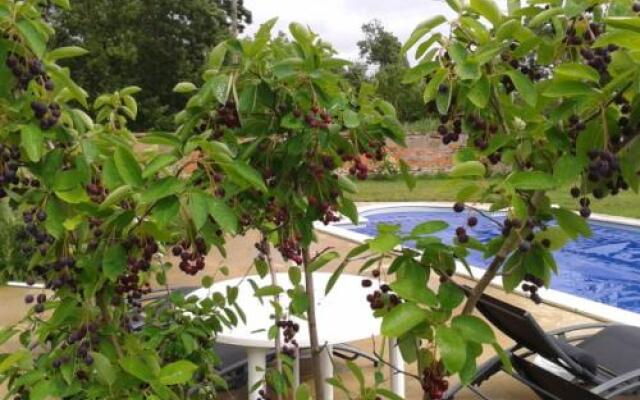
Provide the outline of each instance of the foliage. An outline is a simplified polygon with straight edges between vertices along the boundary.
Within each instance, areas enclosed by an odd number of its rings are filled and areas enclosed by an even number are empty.
[[[415,47],[418,64],[406,73],[405,81],[416,82],[425,79],[424,99],[429,108],[439,111],[441,124],[438,128],[444,144],[455,143],[463,132],[469,135],[470,146],[459,150],[451,177],[474,179],[458,192],[454,211],[469,213],[467,225],[458,227],[452,244],[445,244],[431,234],[447,226],[440,221],[425,221],[408,234],[402,234],[397,226],[379,226],[379,235],[360,250],[371,252],[369,267],[377,278],[381,261],[388,258],[394,260],[387,272],[394,281],[368,295],[375,315],[382,317],[382,334],[398,338],[405,361],[417,363],[426,398],[439,399],[448,385],[445,377],[457,374],[464,383],[474,375],[476,359],[482,352],[482,344],[491,344],[507,364],[489,326],[470,315],[478,299],[492,279],[500,274],[505,289],[510,292],[520,285],[536,304],[541,301],[537,288],[548,285],[558,267],[552,253],[579,236],[589,236],[590,202],[640,187],[638,86],[640,77],[637,58],[638,6],[628,1],[545,2],[544,6],[534,0],[527,7],[511,1],[510,14],[506,16],[492,0],[472,1],[466,7],[455,1],[448,2],[457,14],[447,35],[429,32],[447,21],[440,15],[420,23],[403,47],[404,51]],[[492,220],[503,233],[484,243],[474,238],[474,225],[486,215],[463,202],[478,196],[491,204],[491,210],[508,209],[505,220]],[[474,287],[466,292],[454,283],[453,273],[466,265],[465,258],[469,251],[480,251],[492,262]],[[581,215],[552,205],[548,192],[568,186]],[[405,249],[399,257],[394,253],[395,245],[415,240],[415,250]],[[438,275],[439,286],[432,290],[426,283],[431,275]],[[508,173],[502,177],[491,174],[495,168]]]
[[[181,97],[171,92],[174,83],[183,80],[197,80],[208,51],[212,46],[228,37],[230,26],[229,12],[230,2],[219,0],[187,0],[183,1],[161,0],[75,0],[71,9],[63,14],[52,9],[49,15],[56,33],[52,41],[55,46],[79,46],[89,50],[89,56],[62,62],[73,70],[77,82],[93,96],[112,91],[127,85],[135,85],[143,88],[138,97],[140,104],[140,116],[132,125],[135,129],[144,130],[155,128],[168,130],[174,128],[170,118],[182,107]],[[239,13],[241,23],[251,23],[251,13],[242,6],[240,0]]]
[[[326,252],[311,256],[308,248],[314,239],[313,222],[322,221],[326,224],[338,220],[338,212],[357,221],[357,207],[344,195],[353,191],[353,185],[347,177],[337,174],[343,167],[358,179],[363,180],[369,175],[365,157],[383,159],[386,139],[403,143],[403,132],[392,107],[387,103],[375,98],[369,85],[363,85],[359,92],[352,92],[339,73],[346,62],[333,57],[334,51],[313,33],[299,24],[291,24],[290,30],[293,41],[271,40],[270,32],[276,21],[272,20],[262,25],[253,41],[227,41],[214,49],[208,65],[205,82],[189,100],[186,109],[177,116],[180,137],[188,139],[192,149],[198,148],[204,158],[198,160],[199,170],[197,174],[205,184],[214,186],[218,197],[228,196],[239,216],[239,233],[254,227],[263,234],[264,240],[256,244],[260,254],[254,263],[260,275],[267,275],[270,265],[270,248],[274,246],[291,265],[290,275],[294,290],[285,293],[292,299],[288,310],[276,309],[276,322],[271,331],[275,338],[279,328],[287,328],[289,316],[303,316],[314,321],[312,273],[337,256],[336,252]],[[221,145],[240,160],[260,171],[258,176],[236,170],[255,189],[239,193],[237,187],[218,183],[206,156],[222,164]],[[287,371],[273,371],[266,375],[269,386],[281,394],[290,384]],[[257,289],[263,296],[275,296],[281,293],[274,281],[269,287]],[[315,356],[320,350],[316,333],[312,329],[311,340]],[[196,86],[185,81],[176,90]],[[285,353],[291,353],[290,343],[285,343]],[[211,140],[220,140],[217,146],[212,145]],[[301,279],[304,272],[305,287]],[[285,360],[284,367],[291,366]]]
[[[4,283],[8,281],[24,281],[29,278],[26,273],[28,266],[27,260],[32,250],[28,247],[24,249],[27,254],[23,254],[23,250],[15,244],[20,243],[25,236],[24,227],[19,223],[8,205],[4,203],[0,203],[0,226],[2,226],[0,233],[0,283]]]
[[[336,252],[309,255],[313,221],[335,221],[338,210],[356,220],[356,208],[343,194],[354,189],[349,178],[336,175],[339,167],[350,166],[358,180],[367,178],[367,167],[360,157],[383,158],[383,143],[389,138],[401,143],[403,132],[392,107],[366,91],[352,92],[338,74],[345,62],[334,58],[331,48],[299,24],[291,24],[293,40],[271,39],[270,31],[274,21],[266,23],[254,39],[222,41],[208,56],[202,88],[185,81],[174,86],[177,93],[193,93],[184,110],[176,116],[179,127],[175,134],[152,132],[137,140],[126,125],[137,117],[138,106],[134,97],[141,89],[133,85],[98,97],[92,106],[96,119],[87,114],[88,94],[71,79],[70,71],[56,64],[59,59],[85,54],[81,47],[65,47],[46,51],[52,28],[42,19],[43,5],[3,0],[0,4],[0,23],[4,36],[0,42],[2,86],[0,92],[2,200],[22,216],[32,257],[28,261],[28,275],[44,282],[49,291],[26,295],[25,303],[34,304],[18,326],[5,328],[0,335],[3,343],[16,336],[23,348],[0,356],[0,376],[12,395],[36,400],[51,396],[72,399],[213,398],[227,386],[215,370],[220,361],[213,350],[217,333],[245,318],[235,303],[239,290],[231,287],[201,301],[167,290],[166,301],[143,305],[143,297],[157,287],[170,287],[166,277],[174,262],[186,274],[195,275],[207,267],[205,256],[215,249],[224,254],[224,238],[257,227],[266,237],[257,246],[262,255],[256,259],[256,268],[262,275],[271,244],[295,264],[304,264],[307,292],[301,284],[301,268],[292,265],[290,276],[296,288],[286,294],[294,298],[290,310],[276,309],[279,321],[269,332],[282,331],[289,340],[295,325],[281,317],[293,314],[313,319],[311,273],[337,257]],[[285,391],[290,384],[286,375],[279,371],[267,373],[267,384],[275,391]],[[277,296],[278,287],[255,288],[258,296]],[[214,275],[225,275],[225,267],[207,266]],[[214,278],[205,276],[202,285],[210,288]],[[54,3],[65,9],[68,3],[60,0]],[[297,398],[307,398],[301,386]],[[161,257],[170,253],[178,260]],[[290,355],[290,346],[281,350]]]

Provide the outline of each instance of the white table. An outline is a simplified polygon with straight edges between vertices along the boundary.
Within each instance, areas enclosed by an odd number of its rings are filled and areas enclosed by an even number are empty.
[[[362,277],[344,274],[340,277],[328,296],[324,295],[326,285],[331,275],[327,273],[315,272],[314,277],[319,342],[324,348],[322,355],[322,375],[324,379],[333,376],[332,345],[357,341],[373,337],[379,334],[381,320],[374,318],[366,298],[368,291],[362,288],[361,283]],[[190,294],[203,299],[215,292],[226,293],[227,286],[239,286],[239,294],[237,302],[246,315],[247,323],[225,330],[216,337],[219,342],[244,347],[247,353],[248,367],[248,388],[263,379],[266,366],[267,353],[275,347],[274,340],[268,338],[268,330],[275,322],[269,317],[274,313],[268,296],[261,301],[255,295],[249,280],[256,282],[259,287],[271,285],[271,277],[248,276],[250,277],[234,279],[218,282],[208,289],[202,288]],[[390,340],[391,383],[393,392],[404,398],[404,375],[396,371],[404,371],[403,362],[395,340]],[[306,321],[295,318],[290,318],[300,325],[300,329],[295,338],[301,348],[310,348],[308,325]],[[287,274],[279,273],[276,278],[279,286],[286,290],[292,287]],[[333,400],[333,387],[325,382],[325,400]],[[284,292],[279,296],[283,306],[288,305],[289,299]],[[249,392],[249,399],[254,400],[259,397],[257,391]],[[297,358],[295,376],[299,380],[299,366]]]

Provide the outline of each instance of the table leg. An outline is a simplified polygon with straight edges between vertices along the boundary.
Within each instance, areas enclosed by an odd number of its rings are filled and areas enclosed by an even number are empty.
[[[295,353],[295,357],[293,365],[293,369],[294,387],[293,386],[294,391],[297,390],[297,389],[300,384],[300,351],[296,346]]]
[[[404,364],[400,350],[396,338],[389,338],[389,346],[391,370],[391,390],[397,395],[404,398],[405,394],[405,375],[401,372],[404,372]]]
[[[321,400],[333,400],[334,398],[333,386],[326,382],[327,379],[332,377],[333,375],[332,349],[332,345],[326,345],[320,355],[321,357],[322,368],[321,375],[324,382],[324,391],[325,399]]]
[[[256,400],[260,397],[258,393],[259,389],[251,391],[252,387],[257,383],[263,380],[266,367],[266,362],[267,350],[264,348],[255,348],[250,347],[246,348],[248,368],[248,387],[249,393],[248,400]]]

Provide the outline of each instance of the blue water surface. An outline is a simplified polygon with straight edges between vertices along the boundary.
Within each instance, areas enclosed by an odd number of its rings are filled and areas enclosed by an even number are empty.
[[[559,268],[559,275],[553,277],[551,287],[557,290],[602,303],[640,313],[640,228],[625,225],[594,221],[589,221],[593,231],[592,237],[578,239],[554,254]],[[365,213],[366,223],[358,226],[345,226],[349,230],[372,236],[376,234],[378,224],[399,224],[403,233],[409,233],[416,224],[431,220],[443,220],[450,224],[449,228],[436,234],[449,244],[454,236],[456,227],[465,225],[468,213],[457,214],[448,209],[421,208],[414,211],[393,211],[369,214]],[[479,224],[473,228],[467,228],[474,237],[485,243],[499,232],[497,226],[479,216]],[[490,260],[485,260],[479,252],[473,250],[467,261],[472,265],[485,269]]]

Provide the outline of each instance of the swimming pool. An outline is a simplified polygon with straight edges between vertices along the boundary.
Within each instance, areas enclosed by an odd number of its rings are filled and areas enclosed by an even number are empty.
[[[553,277],[551,288],[566,293],[640,314],[640,227],[595,220],[589,220],[593,233],[592,237],[571,242],[563,249],[555,253],[556,260],[559,267],[559,275]],[[456,214],[449,208],[418,206],[404,207],[385,207],[367,210],[360,213],[363,219],[361,225],[340,224],[341,228],[367,236],[374,236],[380,223],[400,225],[403,232],[408,233],[416,224],[430,220],[444,220],[451,226],[446,230],[436,234],[445,241],[451,244],[456,226],[464,226],[468,215],[467,213]],[[476,238],[485,242],[496,235],[498,228],[483,218],[479,218],[479,224],[470,230]],[[491,260],[485,260],[479,252],[472,251],[467,261],[472,265],[481,268],[485,268]]]

